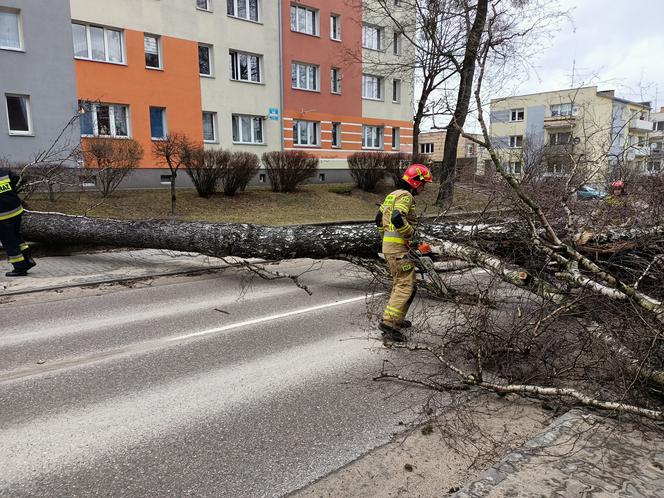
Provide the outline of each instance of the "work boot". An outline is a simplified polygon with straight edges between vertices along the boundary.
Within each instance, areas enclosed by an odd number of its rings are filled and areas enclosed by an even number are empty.
[[[28,271],[31,267],[28,262],[26,260],[15,263],[12,263],[14,269],[11,271],[4,274],[8,277],[12,277],[27,276]]]
[[[381,321],[378,326],[382,333],[383,340],[387,342],[392,342],[403,343],[407,342],[407,338],[398,330],[388,325]]]
[[[33,267],[37,264],[33,258],[32,257],[31,249],[28,246],[28,248],[22,251],[22,256],[23,255],[27,264],[27,268],[26,271]]]
[[[404,319],[401,323],[401,328],[408,328],[412,327],[412,323],[410,320]]]

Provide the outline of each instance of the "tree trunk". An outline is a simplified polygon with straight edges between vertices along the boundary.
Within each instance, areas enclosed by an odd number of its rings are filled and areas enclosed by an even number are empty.
[[[451,206],[454,194],[454,184],[458,143],[468,113],[472,90],[477,56],[488,12],[488,0],[478,0],[474,22],[469,33],[460,75],[459,89],[454,114],[448,126],[445,141],[439,192],[435,204],[446,209]]]
[[[175,184],[177,175],[177,171],[171,170],[170,186],[171,194],[171,214],[175,216],[176,206],[176,197]]]

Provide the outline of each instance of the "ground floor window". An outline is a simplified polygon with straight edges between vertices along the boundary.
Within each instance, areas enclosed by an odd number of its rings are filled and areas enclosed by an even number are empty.
[[[300,146],[319,146],[320,142],[319,137],[320,124],[318,122],[306,121],[294,121],[293,128],[294,144]]]
[[[32,128],[29,103],[29,96],[23,95],[6,94],[5,98],[6,100],[7,116],[10,134],[22,134],[26,135],[32,133]]]
[[[383,145],[383,128],[379,126],[368,126],[364,125],[363,128],[362,147],[372,149],[381,149]]]
[[[233,115],[232,119],[233,143],[254,144],[264,144],[263,129],[263,119],[257,116],[241,115]]]
[[[80,127],[82,136],[97,136],[120,137],[129,137],[129,107],[125,105],[100,103],[82,102],[79,104],[80,110]]]

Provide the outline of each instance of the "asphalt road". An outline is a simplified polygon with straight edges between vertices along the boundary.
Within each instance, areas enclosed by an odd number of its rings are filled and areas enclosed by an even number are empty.
[[[288,280],[265,280],[231,269],[220,274],[192,279],[176,279],[165,285],[86,294],[57,301],[1,305],[0,340],[0,496],[280,496],[302,487],[380,445],[417,418],[424,394],[392,382],[373,382],[383,360],[402,361],[401,353],[383,348],[367,317],[380,309],[384,296],[368,294],[368,281],[342,263],[328,262],[304,274],[300,280],[314,294],[310,296]],[[309,270],[309,261],[297,261],[280,268],[289,272]]]

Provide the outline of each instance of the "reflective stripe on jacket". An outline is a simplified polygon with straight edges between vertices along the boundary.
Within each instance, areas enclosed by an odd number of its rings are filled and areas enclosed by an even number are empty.
[[[414,198],[411,193],[406,190],[399,189],[388,194],[380,208],[382,215],[382,225],[379,229],[382,233],[383,237],[382,252],[385,254],[406,252],[408,249],[408,245],[415,231],[415,227],[417,220]],[[401,213],[404,224],[402,227],[397,229],[392,223],[392,215],[395,209]]]
[[[9,170],[4,168],[0,168],[0,221],[19,215],[24,211],[20,200],[16,192],[16,184],[18,180],[16,176]]]

